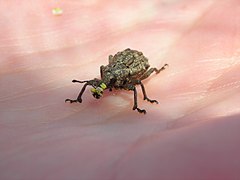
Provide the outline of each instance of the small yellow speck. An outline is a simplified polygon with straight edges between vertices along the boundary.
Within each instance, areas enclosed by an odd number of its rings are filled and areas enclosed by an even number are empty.
[[[52,14],[55,15],[62,15],[63,11],[61,8],[53,8],[52,10]]]

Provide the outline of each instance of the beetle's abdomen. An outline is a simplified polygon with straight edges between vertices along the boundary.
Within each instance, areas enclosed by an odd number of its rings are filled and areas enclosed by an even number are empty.
[[[137,77],[143,74],[149,67],[148,59],[142,54],[143,53],[135,50],[127,49],[126,50],[119,52],[115,55],[114,56],[112,59],[110,66],[118,66],[122,68],[120,69],[126,69],[129,73],[129,75],[133,78]]]

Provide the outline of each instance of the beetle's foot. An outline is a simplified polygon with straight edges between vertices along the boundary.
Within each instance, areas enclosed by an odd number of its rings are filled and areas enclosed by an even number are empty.
[[[166,69],[167,66],[170,66],[168,64],[164,64],[164,66],[158,70],[156,71],[156,75],[157,74]]]
[[[168,64],[164,64],[164,66],[159,70],[165,70],[167,66],[170,66]]]
[[[79,101],[76,99],[77,100],[66,99],[65,102],[76,103],[76,102],[80,102],[81,104],[81,101]]]
[[[140,113],[146,114],[146,110],[138,108],[133,108],[133,110],[136,110]]]
[[[144,98],[144,100],[146,100],[150,102],[150,103],[154,103],[158,104],[158,101],[156,100],[152,100],[148,98]]]
[[[137,108],[137,111],[140,113],[146,114],[146,110]]]
[[[163,64],[165,65],[163,67],[165,68],[170,65],[167,64]]]

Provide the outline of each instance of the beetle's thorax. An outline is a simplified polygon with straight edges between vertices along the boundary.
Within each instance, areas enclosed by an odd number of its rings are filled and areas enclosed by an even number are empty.
[[[108,88],[109,88],[110,86],[111,88],[114,82],[115,78],[115,77],[113,73],[111,72],[105,72],[104,71],[103,76],[101,80],[102,83],[103,81],[104,85],[105,83]]]

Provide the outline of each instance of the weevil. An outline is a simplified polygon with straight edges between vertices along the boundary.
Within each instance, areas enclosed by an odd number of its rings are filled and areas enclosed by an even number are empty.
[[[142,81],[150,76],[154,72],[157,74],[165,69],[168,64],[165,65],[159,69],[155,68],[150,68],[148,61],[148,59],[144,56],[142,52],[136,50],[132,50],[128,48],[124,50],[117,53],[113,56],[109,54],[109,64],[105,66],[103,64],[100,68],[101,79],[96,78],[89,80],[80,81],[78,80],[72,80],[73,83],[85,83],[82,88],[76,100],[68,99],[64,101],[72,103],[77,102],[82,103],[82,96],[87,86],[92,86],[91,91],[94,98],[99,99],[103,96],[103,91],[107,89],[111,92],[113,88],[116,89],[122,89],[132,91],[134,96],[134,101],[133,110],[137,110],[140,113],[146,113],[146,110],[138,108],[137,93],[136,85],[140,85],[143,95],[143,99],[148,101],[151,103],[158,103],[158,101],[156,100],[149,99],[146,93],[146,91]]]

